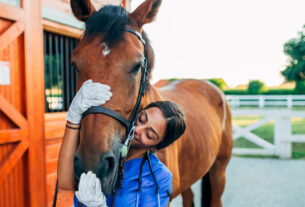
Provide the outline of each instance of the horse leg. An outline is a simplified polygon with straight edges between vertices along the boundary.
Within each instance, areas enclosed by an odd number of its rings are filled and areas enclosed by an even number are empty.
[[[221,199],[222,194],[224,191],[226,178],[225,171],[228,163],[231,157],[232,151],[233,142],[232,135],[232,130],[231,125],[227,124],[227,126],[225,130],[223,130],[222,137],[222,142],[217,157],[210,170],[209,171],[209,178],[211,190],[211,201],[210,206],[213,207],[220,207],[222,206]]]
[[[192,188],[189,188],[183,192],[182,193],[183,203],[183,207],[194,207],[194,195],[191,189]]]
[[[221,201],[221,196],[224,190],[225,184],[225,178],[226,180],[225,173],[225,166],[223,162],[221,161],[216,160],[209,173],[210,182],[211,186],[211,201],[210,206],[213,207],[220,207],[222,206]]]
[[[201,206],[204,207],[210,207],[211,199],[211,188],[210,181],[209,172],[202,178],[201,189]]]

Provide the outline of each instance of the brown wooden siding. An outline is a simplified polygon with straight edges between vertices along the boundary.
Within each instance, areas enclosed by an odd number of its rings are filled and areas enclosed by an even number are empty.
[[[51,206],[53,199],[57,173],[57,161],[60,148],[64,131],[65,126],[65,122],[66,112],[59,112],[57,113],[49,113],[45,114],[45,140],[46,155],[45,159],[46,163],[47,194],[47,198],[48,206]],[[63,207],[67,206],[72,205],[71,199],[63,196],[58,198],[58,205]]]
[[[5,61],[9,62],[10,70],[10,85],[0,85],[0,192],[0,206],[46,206],[45,179],[44,140],[44,121],[43,117],[44,111],[43,101],[44,99],[42,45],[42,26],[40,22],[40,13],[39,0],[23,0],[21,8],[0,3],[0,61]],[[34,101],[43,103],[35,105]]]

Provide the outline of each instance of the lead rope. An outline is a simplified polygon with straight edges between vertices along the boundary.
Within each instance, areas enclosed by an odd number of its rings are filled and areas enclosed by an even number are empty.
[[[136,207],[138,207],[139,203],[139,196],[142,189],[142,174],[143,166],[146,160],[147,158],[148,160],[148,157],[146,153],[142,160],[140,168],[139,179],[139,186],[137,196]]]
[[[155,183],[156,187],[155,195],[156,193],[157,195],[158,201],[158,205],[159,207],[161,206],[160,203],[160,197],[158,192],[159,190],[159,186],[156,179],[155,175],[152,168],[151,163],[149,156],[150,151],[149,153],[149,151],[147,152],[148,156],[148,161],[149,167]]]
[[[53,202],[52,207],[56,207],[57,198],[58,190],[58,180],[56,180],[55,192]]]
[[[148,161],[150,171],[153,177],[155,185],[156,185],[156,189],[155,194],[157,194],[158,201],[158,205],[159,207],[161,206],[160,203],[160,197],[158,192],[159,190],[159,186],[156,179],[155,175],[152,168],[150,159],[149,157],[150,151],[148,151],[145,155],[142,161],[140,169],[139,178],[139,187],[137,195],[136,206],[137,207],[138,207],[139,203],[139,194],[141,193],[142,187],[142,174],[143,166],[146,160]]]

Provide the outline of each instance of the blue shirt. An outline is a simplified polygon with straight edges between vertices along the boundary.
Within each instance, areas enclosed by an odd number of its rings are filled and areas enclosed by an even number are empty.
[[[153,153],[149,153],[149,157],[151,164],[152,170],[155,176],[157,184],[156,185],[151,172],[149,165],[148,160],[145,160],[142,170],[142,179],[141,190],[139,193],[139,178],[141,165],[143,158],[137,158],[126,162],[125,165],[124,177],[122,181],[122,187],[117,193],[115,200],[114,207],[142,207],[146,206],[155,207],[167,207],[169,201],[169,197],[172,192],[172,174],[169,170]],[[113,198],[113,196],[111,195],[107,197],[107,206],[111,207]],[[75,207],[79,205],[76,197],[74,197],[74,201]],[[160,187],[156,194],[157,185]]]

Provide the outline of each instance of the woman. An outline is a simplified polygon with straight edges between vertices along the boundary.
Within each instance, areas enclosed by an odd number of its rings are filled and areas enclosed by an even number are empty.
[[[151,151],[158,150],[168,146],[182,135],[185,130],[185,122],[183,113],[175,103],[167,101],[152,102],[139,113],[135,130],[135,134],[127,156],[127,161],[125,165],[124,178],[122,181],[122,188],[114,195],[110,195],[107,199],[108,206],[167,206],[172,190],[172,174],[167,168]],[[73,174],[73,156],[76,150],[78,137],[78,131],[82,113],[92,106],[101,105],[108,101],[112,95],[109,86],[98,83],[93,83],[91,79],[83,83],[83,85],[78,92],[72,102],[68,112],[66,129],[59,158],[58,171],[58,184],[59,188],[74,187]],[[88,174],[82,174],[79,185],[79,191],[76,192],[75,205],[78,206],[78,199],[87,206],[94,207],[106,206],[104,196],[101,191],[100,183],[93,172],[88,172]]]

